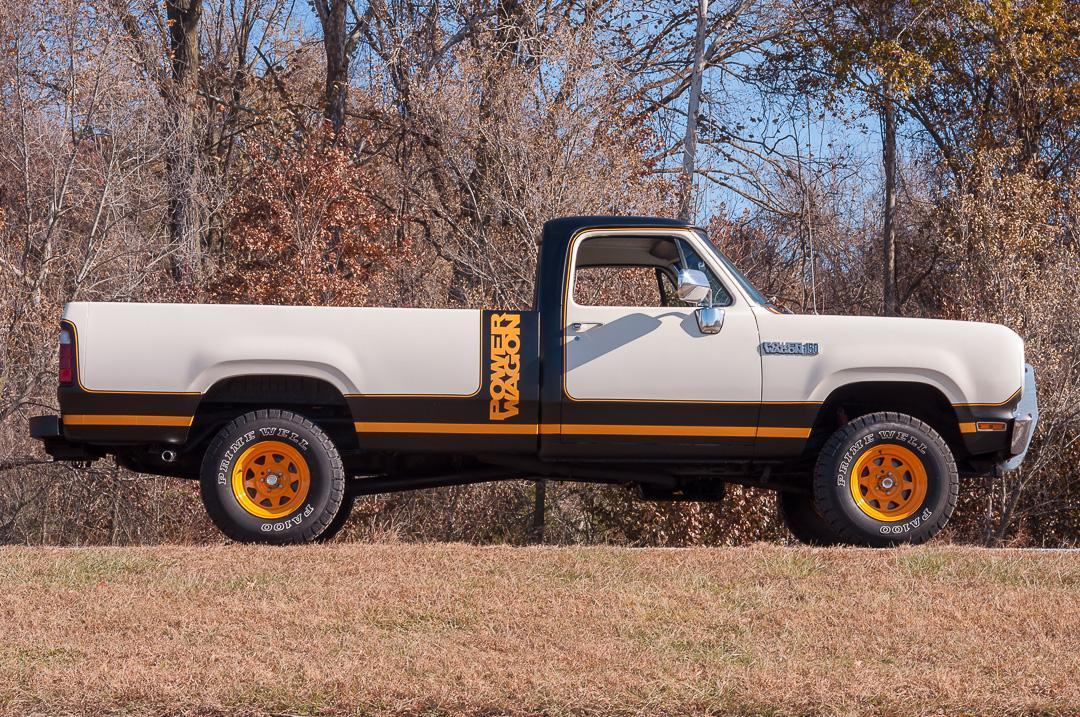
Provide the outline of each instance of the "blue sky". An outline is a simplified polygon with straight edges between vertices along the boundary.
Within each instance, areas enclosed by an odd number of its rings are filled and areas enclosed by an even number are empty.
[[[857,176],[853,181],[852,191],[863,192],[869,199],[880,193],[881,165],[881,146],[877,118],[854,106],[846,108],[843,118],[815,107],[791,109],[768,105],[756,90],[729,73],[713,69],[706,73],[703,86],[705,93],[716,98],[731,98],[722,103],[731,125],[741,124],[757,138],[768,137],[772,140],[785,137],[776,147],[783,152],[818,159],[846,155],[857,168]],[[694,182],[700,198],[700,208],[696,219],[703,224],[713,214],[724,209],[730,214],[738,215],[752,207],[752,203],[737,192],[731,191],[700,177]],[[306,0],[295,0],[293,15],[308,36],[317,37],[322,34],[318,19]],[[701,164],[723,169],[731,166],[714,154],[702,157]],[[362,84],[363,61],[353,65],[354,79]]]

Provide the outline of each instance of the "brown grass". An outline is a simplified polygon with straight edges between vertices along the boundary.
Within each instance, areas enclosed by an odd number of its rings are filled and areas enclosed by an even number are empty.
[[[133,714],[566,715],[743,714],[800,715],[1077,714],[1080,710],[1080,554],[991,551],[947,547],[880,552],[772,547],[670,550],[340,544],[280,549],[234,546],[133,549],[0,548],[0,714]]]

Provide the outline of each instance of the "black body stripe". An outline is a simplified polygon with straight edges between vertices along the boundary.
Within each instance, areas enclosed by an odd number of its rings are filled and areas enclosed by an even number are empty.
[[[536,426],[540,421],[539,390],[540,372],[538,316],[536,312],[498,311],[484,310],[482,314],[481,386],[478,393],[469,397],[379,396],[351,395],[346,398],[355,422],[482,424]],[[439,451],[536,453],[538,442],[537,433],[513,434],[461,435],[416,434],[385,432],[365,432],[360,425],[357,434],[361,447],[373,450],[417,450]],[[493,322],[515,322],[519,342],[515,363],[508,354],[497,351],[503,360],[518,368],[516,382],[518,397],[515,414],[499,420],[492,417],[493,383],[507,384],[500,368],[492,364]],[[503,335],[495,328],[496,340],[501,342]]]
[[[953,405],[959,423],[973,423],[981,421],[1011,421],[1015,410],[1021,399],[1021,393],[1018,391],[1005,402],[997,405]],[[1011,432],[1007,431],[979,431],[960,434],[964,445],[971,455],[980,455],[996,453],[1008,449]]]
[[[193,416],[202,398],[202,394],[174,394],[152,393],[139,394],[96,392],[88,392],[76,386],[58,388],[58,398],[63,414],[100,414]]]

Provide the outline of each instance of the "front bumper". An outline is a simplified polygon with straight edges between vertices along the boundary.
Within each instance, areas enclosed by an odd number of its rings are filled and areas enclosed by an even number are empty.
[[[29,424],[30,434],[32,438],[42,441],[45,452],[55,460],[68,461],[91,461],[101,457],[101,453],[84,444],[69,441],[64,435],[60,417],[55,415],[43,415],[29,418]]]
[[[1037,425],[1039,415],[1034,368],[1029,364],[1025,364],[1024,383],[1020,401],[1013,413],[1012,430],[1009,449],[1009,457],[998,465],[1002,471],[1012,471],[1019,467],[1025,458]]]

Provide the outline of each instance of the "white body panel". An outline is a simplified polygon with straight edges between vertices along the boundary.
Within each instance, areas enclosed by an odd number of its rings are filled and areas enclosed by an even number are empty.
[[[762,354],[763,401],[824,401],[833,390],[847,384],[869,381],[914,381],[938,388],[950,403],[1003,403],[1023,385],[1024,345],[1019,336],[1003,326],[983,323],[921,319],[774,314],[763,309],[755,309],[762,342],[818,342],[819,354],[815,356]]]
[[[915,381],[938,388],[950,403],[1001,403],[1023,385],[1023,342],[1012,330],[993,324],[915,319],[774,314],[753,304],[723,266],[709,262],[735,297],[720,334],[701,335],[690,309],[567,306],[565,390],[575,400],[643,400],[681,402],[822,402],[839,386],[862,381]],[[71,303],[63,316],[77,326],[80,380],[88,391],[205,393],[215,382],[233,376],[270,373],[325,379],[344,394],[473,396],[481,387],[481,312],[469,310],[100,303]],[[762,354],[760,346],[766,342],[816,342],[821,348],[817,356]]]
[[[564,288],[565,393],[573,400],[617,400],[677,402],[758,402],[761,395],[761,369],[758,351],[758,331],[751,304],[737,292],[732,294],[733,304],[725,308],[725,322],[720,334],[705,335],[699,330],[693,309],[681,307],[625,307],[583,306],[574,301],[573,279],[577,272],[571,272],[571,285]],[[701,256],[707,255],[695,232],[684,230],[638,230],[631,232],[636,236],[679,237],[696,248]],[[581,245],[594,236],[612,234],[608,231],[582,233],[569,248],[575,265]],[[727,287],[735,283],[711,260],[708,264]]]
[[[568,309],[565,388],[568,396],[577,400],[635,400],[685,402],[758,402],[761,394],[761,372],[757,346],[757,328],[753,315],[745,305],[726,309],[724,326],[719,334],[706,336],[699,331],[693,310],[688,308],[632,308],[572,305]]]
[[[206,392],[216,381],[236,375],[269,374],[306,376],[327,380],[344,394],[421,394],[459,396],[472,395],[480,389],[481,312],[466,310],[219,305],[97,303],[71,303],[63,316],[75,324],[78,335],[80,380],[87,390],[154,392]]]
[[[566,357],[565,393],[577,400],[646,400],[712,402],[824,402],[833,390],[850,383],[876,381],[913,381],[936,387],[952,404],[1005,402],[1023,383],[1024,349],[1021,337],[1003,326],[983,323],[918,319],[777,314],[753,304],[735,277],[704,248],[694,231],[637,231],[633,234],[677,235],[694,246],[732,295],[733,304],[725,309],[725,323],[720,333],[706,337],[698,331],[692,310],[678,308],[594,307],[575,304],[570,286],[565,317]],[[761,342],[816,342],[821,347],[817,356],[764,354]],[[582,234],[570,251],[575,252],[582,241],[600,232]]]

